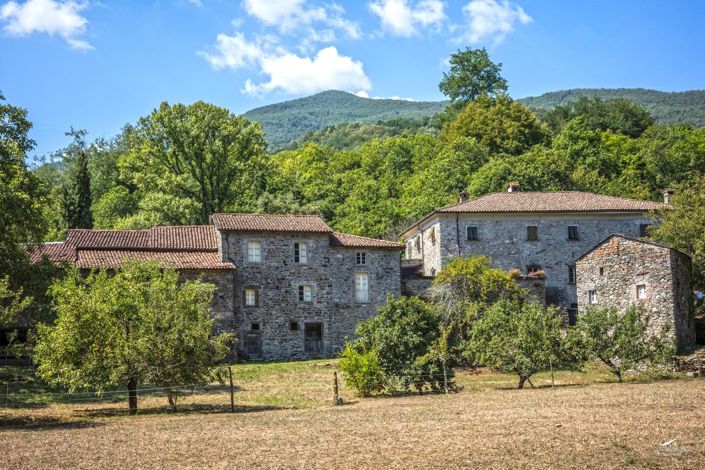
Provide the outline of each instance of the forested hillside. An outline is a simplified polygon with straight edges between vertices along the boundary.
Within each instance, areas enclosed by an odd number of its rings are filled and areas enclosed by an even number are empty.
[[[270,151],[274,151],[283,147],[310,131],[316,131],[342,123],[363,122],[374,123],[396,119],[425,117],[440,113],[447,106],[447,102],[419,102],[389,99],[378,99],[364,98],[342,91],[329,90],[311,96],[261,107],[246,112],[243,116],[249,120],[256,121],[262,125]]]
[[[630,100],[644,108],[652,115],[657,123],[665,124],[686,123],[698,127],[705,125],[705,90],[696,90],[680,92],[665,92],[641,88],[591,89],[579,88],[546,93],[540,96],[523,98],[519,100],[527,106],[538,111],[539,116],[542,110],[546,110],[575,101],[581,97],[595,97],[605,100],[617,99],[621,98]]]

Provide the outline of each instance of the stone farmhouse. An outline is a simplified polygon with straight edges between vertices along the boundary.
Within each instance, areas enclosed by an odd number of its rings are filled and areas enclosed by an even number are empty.
[[[637,238],[646,235],[650,222],[647,212],[665,207],[664,203],[629,199],[574,191],[552,192],[521,192],[516,183],[511,183],[507,192],[489,194],[470,200],[466,193],[461,193],[459,203],[435,210],[404,231],[401,235],[406,241],[405,274],[416,269],[416,277],[433,277],[452,258],[485,255],[490,257],[496,266],[506,270],[517,269],[525,275],[545,276],[545,299],[547,303],[562,306],[570,324],[574,323],[578,310],[576,260],[608,236],[618,233]],[[417,282],[409,275],[410,282]]]
[[[119,268],[125,259],[158,260],[163,266],[178,269],[183,279],[200,278],[217,286],[212,312],[218,317],[218,330],[238,332],[240,357],[249,359],[282,360],[336,355],[359,322],[373,316],[389,295],[400,296],[400,252],[404,246],[392,242],[334,232],[319,216],[295,215],[214,214],[208,226],[158,226],[145,230],[69,230],[65,241],[45,244],[31,255],[37,260],[44,255],[54,262],[69,262],[82,269]]]
[[[578,304],[581,312],[591,308],[614,307],[623,312],[631,305],[640,304],[651,316],[651,327],[657,334],[664,325],[669,328],[669,335],[680,349],[695,344],[695,322],[692,299],[691,274],[691,260],[687,254],[652,242],[619,235],[611,235],[579,258],[576,262],[577,270],[577,288]]]

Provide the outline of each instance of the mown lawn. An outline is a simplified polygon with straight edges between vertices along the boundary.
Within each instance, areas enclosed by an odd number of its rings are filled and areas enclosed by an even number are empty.
[[[0,440],[3,468],[203,467],[344,468],[412,467],[573,468],[705,468],[705,380],[684,378],[656,381],[640,377],[618,385],[604,368],[592,366],[583,372],[556,372],[552,388],[550,373],[532,378],[536,389],[515,390],[516,377],[484,370],[459,372],[457,382],[463,389],[455,394],[359,399],[341,382],[341,394],[347,404],[337,407],[332,405],[332,378],[338,362],[321,360],[289,363],[239,364],[234,366],[236,413],[229,413],[230,396],[227,387],[215,386],[181,398],[179,414],[167,413],[165,397],[159,393],[140,397],[141,414],[133,418],[125,414],[124,392],[103,400],[85,396],[48,395],[46,386],[32,377],[31,369],[0,368],[0,390],[11,389],[12,403],[0,413]]]

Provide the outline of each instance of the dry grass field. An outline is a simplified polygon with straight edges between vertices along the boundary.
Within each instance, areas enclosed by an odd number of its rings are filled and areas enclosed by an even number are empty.
[[[536,389],[514,390],[515,377],[485,371],[459,374],[460,394],[357,399],[343,386],[344,406],[332,406],[330,389],[335,362],[311,361],[298,363],[242,365],[235,366],[237,413],[228,412],[229,394],[219,388],[182,398],[182,410],[176,414],[166,413],[164,396],[142,398],[138,417],[125,416],[123,396],[110,400],[71,401],[68,397],[29,395],[41,391],[41,385],[27,380],[13,382],[14,398],[27,395],[0,414],[0,460],[2,468],[247,468],[254,467],[277,468],[461,468],[705,468],[705,380],[684,378],[661,381],[633,381],[623,384],[612,383],[604,369],[592,368],[584,373],[558,372],[552,389],[547,373],[535,378]]]

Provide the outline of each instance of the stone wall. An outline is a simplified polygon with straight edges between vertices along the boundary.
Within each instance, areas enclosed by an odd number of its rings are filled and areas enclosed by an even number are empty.
[[[330,247],[328,234],[256,233],[228,232],[221,234],[222,259],[236,264],[234,298],[234,324],[240,338],[239,347],[242,354],[246,355],[246,342],[258,338],[262,354],[250,357],[267,360],[301,359],[311,357],[336,355],[343,346],[346,338],[352,337],[358,322],[372,317],[389,295],[399,296],[401,288],[400,261],[399,251],[367,248]],[[323,348],[319,355],[304,352],[304,331],[306,323],[321,323],[323,332]],[[361,303],[355,301],[355,275],[359,272],[369,273],[369,302]],[[262,263],[247,263],[247,240],[261,241]],[[294,242],[307,243],[307,264],[299,264],[294,262]],[[248,287],[256,288],[259,293],[259,305],[255,307],[244,306],[244,289]],[[312,302],[300,302],[298,295],[299,285],[310,285],[312,290]],[[356,265],[356,252],[366,252],[366,265]],[[297,328],[291,329],[294,321]]]
[[[651,331],[657,333],[665,325],[669,326],[671,336],[680,348],[693,344],[695,340],[692,301],[692,291],[690,285],[690,261],[686,255],[664,247],[623,237],[615,236],[606,241],[578,261],[576,265],[578,306],[580,315],[590,308],[616,308],[620,311],[624,311],[631,305],[640,304],[652,314]],[[645,285],[645,298],[637,299],[637,285]],[[590,304],[589,291],[596,291],[597,303]]]
[[[424,243],[424,273],[429,276],[433,271],[438,272],[452,257],[463,256],[486,255],[492,259],[494,265],[505,270],[518,269],[525,274],[528,267],[534,265],[545,273],[545,290],[546,302],[568,308],[577,301],[575,284],[569,283],[569,271],[577,258],[610,235],[616,233],[639,237],[640,225],[651,223],[644,214],[630,214],[556,214],[439,214],[422,226],[426,240],[430,227],[436,227],[441,245],[435,247]],[[538,227],[538,241],[527,241],[527,228],[530,224]],[[579,240],[568,240],[568,228],[571,224],[578,226]],[[477,227],[478,241],[469,241],[466,235],[468,226]],[[413,253],[415,257],[421,258],[421,254]]]

